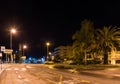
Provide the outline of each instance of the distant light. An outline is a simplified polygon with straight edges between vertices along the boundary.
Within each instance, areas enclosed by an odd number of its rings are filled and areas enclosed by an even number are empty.
[[[18,53],[17,49],[15,52]]]
[[[16,29],[11,29],[11,33],[16,33]]]
[[[41,58],[41,62],[44,63],[45,61],[45,59],[43,58]]]
[[[32,60],[31,56],[30,58],[29,56],[29,60]]]
[[[53,53],[49,52],[49,56],[50,55]]]
[[[51,44],[48,42],[45,44],[48,46]]]
[[[23,45],[23,48],[26,49],[28,47],[25,45]]]

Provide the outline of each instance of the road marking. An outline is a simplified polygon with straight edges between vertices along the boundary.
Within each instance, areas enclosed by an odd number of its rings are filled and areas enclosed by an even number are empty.
[[[11,68],[7,68],[6,70],[11,70]]]
[[[33,67],[27,66],[25,67],[29,68],[31,68]]]
[[[118,74],[114,74],[114,76],[116,76],[120,77],[120,75]]]
[[[15,68],[15,70],[18,70],[18,68]]]
[[[114,68],[110,68],[112,69],[107,69],[113,71],[117,69]]]
[[[22,78],[19,74],[18,77],[19,78],[21,79]]]
[[[20,70],[25,71],[26,71],[26,68],[23,68]]]
[[[61,74],[60,77],[59,83],[62,84],[62,82],[63,76]]]
[[[82,83],[90,83],[90,81],[86,80],[81,80]]]
[[[71,80],[66,80],[68,81],[63,81],[63,83],[68,84],[73,84],[75,83]],[[61,83],[60,83],[58,84],[63,84]]]

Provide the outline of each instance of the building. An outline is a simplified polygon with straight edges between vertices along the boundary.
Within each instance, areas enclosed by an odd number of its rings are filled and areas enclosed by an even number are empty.
[[[72,46],[60,46],[54,49],[54,55],[56,59],[57,57],[57,60],[63,60],[68,59],[66,60],[70,59],[71,56],[73,56],[73,51]],[[108,58],[109,64],[120,64],[120,49],[118,50],[109,52],[108,54]],[[104,56],[103,55],[95,54],[94,55],[89,53],[89,51],[86,56],[86,59],[87,61],[96,59],[97,60],[103,61],[104,60]]]
[[[70,59],[68,58],[73,55],[73,51],[72,46],[60,46],[54,49],[54,56],[62,60],[66,59]]]
[[[120,64],[120,51],[111,51],[113,52],[109,52],[108,61],[109,59],[110,64]]]
[[[109,64],[120,64],[120,51],[116,51],[112,50],[111,52],[108,52],[108,60]],[[97,55],[96,59],[99,60],[103,61],[104,60],[104,56],[102,55]],[[94,58],[94,57],[88,54],[87,55],[87,60],[93,60]]]

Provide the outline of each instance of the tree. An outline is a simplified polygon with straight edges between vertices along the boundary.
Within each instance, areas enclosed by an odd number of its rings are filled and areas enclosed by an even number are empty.
[[[86,54],[89,50],[90,51],[91,48],[90,48],[94,41],[93,38],[94,40],[94,29],[93,22],[89,21],[91,20],[86,20],[86,19],[81,22],[81,27],[79,31],[75,31],[77,32],[73,35],[72,39],[74,40],[73,45],[73,52],[76,59],[80,57],[78,56],[84,55],[84,63],[87,64],[86,58],[87,60],[86,55]]]
[[[97,38],[96,39],[98,44],[98,48],[103,51],[104,59],[104,64],[108,64],[108,52],[115,49],[115,43],[118,43],[118,41],[120,34],[120,28],[116,27],[111,27],[113,26],[105,27],[107,26],[103,27],[103,29],[97,29],[96,32]]]

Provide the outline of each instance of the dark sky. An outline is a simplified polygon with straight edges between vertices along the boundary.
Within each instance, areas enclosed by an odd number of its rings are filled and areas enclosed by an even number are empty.
[[[120,3],[119,1],[111,0],[104,1],[100,0],[74,0],[48,0],[1,0],[0,3],[0,45],[5,45],[7,49],[8,47],[9,49],[9,36],[10,38],[9,31],[8,31],[10,27],[15,25],[18,31],[18,33],[17,34],[13,36],[13,48],[17,49],[19,44],[20,43],[24,43],[28,44],[28,48],[26,51],[33,55],[45,55],[46,51],[46,47],[45,43],[46,41],[50,41],[51,43],[51,47],[50,45],[51,50],[56,47],[60,45],[67,45],[72,44],[72,36],[75,32],[75,31],[80,29],[80,22],[85,19],[89,19],[93,21],[96,27],[101,27],[111,25],[116,26],[120,26]]]

